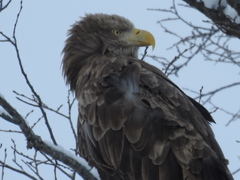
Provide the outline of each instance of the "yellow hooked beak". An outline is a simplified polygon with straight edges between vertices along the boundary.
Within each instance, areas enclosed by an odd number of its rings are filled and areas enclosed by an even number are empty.
[[[128,40],[129,44],[133,45],[144,46],[150,46],[150,45],[152,46],[152,50],[154,49],[155,45],[155,41],[154,37],[150,32],[143,30],[138,29],[134,29],[134,30],[129,33],[128,32],[127,38],[127,42]]]

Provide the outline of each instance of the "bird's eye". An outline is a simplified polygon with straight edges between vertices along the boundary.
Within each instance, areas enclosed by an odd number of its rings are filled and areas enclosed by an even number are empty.
[[[112,32],[114,35],[118,36],[122,34],[123,33],[119,30],[114,29]]]

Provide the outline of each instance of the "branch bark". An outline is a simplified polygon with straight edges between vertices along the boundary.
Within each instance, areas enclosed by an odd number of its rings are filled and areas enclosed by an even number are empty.
[[[201,0],[200,2],[197,0],[182,0],[192,7],[197,9],[197,10],[201,12],[205,15],[210,19],[211,19],[216,26],[227,35],[232,36],[236,36],[234,37],[240,38],[240,24],[237,24],[232,20],[225,15],[223,11],[224,9],[224,8],[220,6],[216,9],[212,9],[206,8],[203,2]],[[240,2],[238,1],[231,0],[227,0],[227,1],[240,15]]]

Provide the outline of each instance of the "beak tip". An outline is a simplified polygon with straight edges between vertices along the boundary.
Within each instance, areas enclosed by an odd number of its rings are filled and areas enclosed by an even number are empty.
[[[154,50],[155,46],[155,44],[153,44],[152,47],[152,52]]]

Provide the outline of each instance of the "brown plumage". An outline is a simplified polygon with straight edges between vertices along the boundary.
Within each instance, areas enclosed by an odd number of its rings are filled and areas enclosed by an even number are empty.
[[[227,167],[228,163],[215,139],[209,123],[214,121],[208,111],[198,103],[186,95],[157,68],[137,58],[137,51],[139,46],[145,46],[154,45],[154,38],[149,32],[136,29],[130,21],[117,15],[95,14],[90,14],[74,24],[70,31],[64,50],[63,67],[63,72],[67,82],[75,93],[78,100],[79,115],[78,132],[80,155],[86,159],[91,165],[97,168],[103,180],[204,180],[233,180]]]

